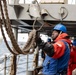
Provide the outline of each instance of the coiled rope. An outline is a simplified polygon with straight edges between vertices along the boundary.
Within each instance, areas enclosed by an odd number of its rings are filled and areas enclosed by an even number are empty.
[[[16,41],[16,39],[15,39],[14,34],[13,34],[12,27],[11,27],[10,21],[8,16],[8,13],[7,13],[8,11],[7,10],[6,0],[2,0],[4,5],[5,16],[6,16],[6,22],[4,17],[4,14],[3,14],[3,8],[2,8],[2,4],[0,0],[0,5],[1,5],[1,15],[2,15],[2,20],[4,24],[7,33],[10,39],[13,46],[13,47],[14,50],[12,50],[10,49],[10,46],[8,47],[11,53],[12,52],[13,54],[27,54],[29,52],[29,48],[32,46],[31,44],[33,44],[32,38],[33,38],[33,36],[36,37],[34,36],[34,31],[37,32],[34,30],[30,33],[30,37],[27,43],[26,43],[26,45],[24,46],[23,50],[21,50]],[[5,37],[4,37],[5,40],[3,41],[7,42]],[[28,43],[30,44],[30,46],[27,45]],[[26,47],[27,49],[25,49]],[[25,51],[22,51],[25,50]],[[1,29],[1,30],[3,30]],[[30,44],[30,43],[32,43]],[[3,35],[4,36],[4,35]],[[34,40],[34,39],[33,39]],[[32,42],[31,42],[32,41]],[[29,43],[30,42],[30,43]],[[28,46],[28,47],[27,46]]]
[[[36,45],[35,38],[36,40],[36,32],[38,31],[33,28],[33,30],[29,33],[29,37],[27,42],[24,46],[22,50],[17,43],[16,38],[15,40],[14,34],[12,30],[11,24],[8,16],[8,13],[6,0],[0,0],[0,7],[1,15],[2,21],[0,18],[1,23],[0,21],[0,25],[3,37],[7,47],[11,53],[15,55],[22,54],[26,54],[30,53],[30,49],[33,48],[33,52],[32,53],[34,52],[34,48]],[[8,35],[10,39],[11,43],[13,47],[13,49],[11,49],[6,39],[5,34],[3,29],[2,22]],[[39,30],[43,27],[41,27],[37,30]],[[36,20],[35,20],[34,24],[35,24]],[[4,12],[3,10],[4,8]],[[34,25],[32,26],[34,27]],[[3,2],[4,3],[2,3],[2,2]],[[2,5],[3,4],[3,7]],[[4,17],[4,15],[5,15],[5,16]],[[43,26],[43,25],[42,24],[42,26]]]
[[[5,23],[4,14],[3,13],[1,1],[0,0],[0,4],[1,8],[0,6],[1,13],[3,16],[2,15],[2,20],[1,22],[1,17],[0,20],[0,26],[3,37],[7,47],[11,53],[15,55],[16,54],[18,53],[13,52],[13,51],[10,47],[6,39],[4,32],[2,25],[2,22],[3,20],[4,25],[7,25]],[[6,27],[6,29],[7,29],[7,28]]]

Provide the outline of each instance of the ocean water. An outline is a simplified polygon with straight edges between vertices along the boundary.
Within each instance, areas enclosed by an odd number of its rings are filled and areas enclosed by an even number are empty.
[[[28,66],[28,70],[33,70],[33,60],[34,54],[28,54],[28,65],[27,62],[27,55],[18,55],[17,58],[17,75],[26,75],[27,66]],[[5,65],[4,61],[5,55],[7,56],[6,65],[6,75],[9,75],[10,67],[11,64],[10,59],[12,55],[7,48],[3,40],[2,43],[0,45],[0,75],[4,75],[4,63]],[[20,47],[21,47],[26,43],[22,42],[20,42],[18,43]],[[8,42],[10,45],[11,48],[12,46],[10,41],[9,40]],[[40,56],[39,55],[39,61],[40,60]],[[39,62],[40,65],[40,61]]]

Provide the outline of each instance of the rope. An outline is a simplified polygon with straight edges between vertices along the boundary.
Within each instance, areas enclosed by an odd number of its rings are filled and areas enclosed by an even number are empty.
[[[2,0],[3,1],[4,11],[3,13],[3,9],[2,5],[1,0],[0,0],[1,11],[2,19],[2,20],[4,24],[4,26],[9,37],[11,41],[13,48],[14,49],[11,49],[6,39],[3,29],[2,25],[1,24],[3,23],[0,24],[3,37],[7,47],[11,53],[15,55],[22,54],[26,54],[30,53],[30,50],[32,47],[33,49],[33,51],[31,53],[33,53],[35,49],[36,44],[35,41],[37,33],[37,31],[41,30],[42,26],[43,28],[44,23],[43,19],[41,17],[41,19],[43,22],[43,23],[39,29],[35,30],[34,26],[37,20],[37,17],[33,24],[33,30],[29,33],[29,37],[26,44],[24,46],[22,50],[17,43],[17,42],[14,36],[11,25],[8,15],[7,4],[6,5],[6,0]],[[37,0],[36,1],[37,3],[40,11],[41,13],[41,10],[39,5],[37,1]],[[4,14],[5,12],[5,16],[4,18]],[[5,19],[6,16],[6,21]],[[0,19],[0,21],[1,21],[1,20]]]
[[[33,29],[35,29],[35,27],[34,27],[38,17],[37,16],[33,23]]]
[[[39,13],[41,17],[41,20],[43,23],[39,29],[36,30],[39,31],[40,31],[44,25],[44,21],[41,14],[41,9],[39,4],[37,0],[34,1],[36,1],[40,12]],[[36,19],[37,21],[37,18]]]
[[[23,49],[21,50],[18,44],[17,43],[13,33],[10,21],[8,15],[7,7],[6,2],[6,0],[3,0],[4,9],[6,18],[6,22],[5,20],[3,12],[3,8],[0,0],[1,10],[2,20],[4,24],[4,26],[9,37],[13,46],[13,50],[12,51],[6,40],[5,35],[3,32],[3,30],[1,28],[3,36],[8,49],[9,49],[11,53],[15,55],[22,54],[28,54],[31,48],[34,48],[36,44],[35,44],[36,30],[34,29],[30,32],[28,40]],[[34,52],[34,51],[33,50],[33,52]]]
[[[53,19],[60,20],[54,17],[46,10],[50,17],[51,16]],[[41,9],[39,4],[37,0],[34,1],[36,1],[40,11],[40,16],[41,14]]]
[[[39,4],[37,0],[34,0],[38,3],[37,4],[41,15],[41,9]]]
[[[60,15],[62,19],[62,20],[66,18],[68,15],[68,11],[65,7],[61,7],[60,10],[61,11],[63,9],[65,9],[66,13],[66,14],[63,18],[62,15]],[[60,21],[61,19],[56,18],[53,16],[45,9],[49,16],[52,17],[52,18]],[[64,12],[64,11],[63,10],[63,12]],[[62,13],[60,13],[60,14],[61,14]]]
[[[14,49],[20,54],[21,53],[22,54],[23,53],[18,45],[13,33],[10,21],[8,16],[8,12],[6,2],[6,0],[3,0],[4,8],[5,13],[6,17],[6,24],[8,29],[7,30],[8,34],[12,44]]]
[[[1,18],[0,21],[0,25],[3,37],[7,47],[12,54],[17,54],[13,52],[8,43],[5,36],[3,29],[1,23],[2,25]],[[5,26],[6,26],[6,25],[3,12],[2,7],[1,0],[0,2],[0,7],[1,5],[0,11],[1,9],[2,20]],[[6,29],[7,31],[7,26]]]
[[[29,34],[29,38],[28,38],[27,42],[24,47],[23,50],[23,51],[27,52],[26,51],[28,52],[31,46],[32,48],[33,46],[35,43],[34,44],[36,35],[36,30],[32,30]]]
[[[38,47],[37,47],[34,53],[33,62],[33,68],[35,69],[38,65],[38,55],[39,51],[38,53],[39,49]]]
[[[66,14],[63,18],[62,16],[61,14],[62,20],[65,19],[68,15],[68,11],[65,7],[61,7],[60,10],[61,12],[62,9],[66,11]],[[63,12],[64,14],[64,11]]]
[[[42,26],[36,31],[40,31],[44,25],[43,23]]]

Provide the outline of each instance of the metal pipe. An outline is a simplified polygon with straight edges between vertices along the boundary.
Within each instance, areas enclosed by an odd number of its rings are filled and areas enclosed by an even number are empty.
[[[27,57],[26,68],[26,75],[28,71],[28,55],[27,53]]]
[[[27,61],[26,65],[27,63],[26,67],[26,71],[28,71],[28,53],[27,55]]]
[[[6,75],[6,62],[7,58],[5,54],[4,63],[4,75]]]

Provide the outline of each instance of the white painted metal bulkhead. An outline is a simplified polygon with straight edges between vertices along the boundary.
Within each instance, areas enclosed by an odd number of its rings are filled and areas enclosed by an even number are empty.
[[[76,21],[76,16],[75,18],[76,14],[76,9],[75,11],[76,5],[60,4],[40,4],[40,8],[42,9],[46,9],[52,16],[58,19],[60,19],[60,17],[59,12],[61,7],[65,7],[67,9],[68,13],[67,17],[63,20],[68,21]],[[30,18],[32,17],[29,16],[29,12],[27,12],[29,8],[29,4],[21,4],[20,6],[24,7],[23,8],[23,9],[20,13],[18,18],[17,19],[16,14],[14,9],[15,8],[9,5],[8,6],[8,10],[9,18],[12,19],[26,20],[34,20]],[[48,15],[43,19],[48,20],[57,20],[55,19],[54,19]],[[15,4],[14,6],[16,6]]]
[[[19,4],[19,0],[7,0],[8,4]]]

